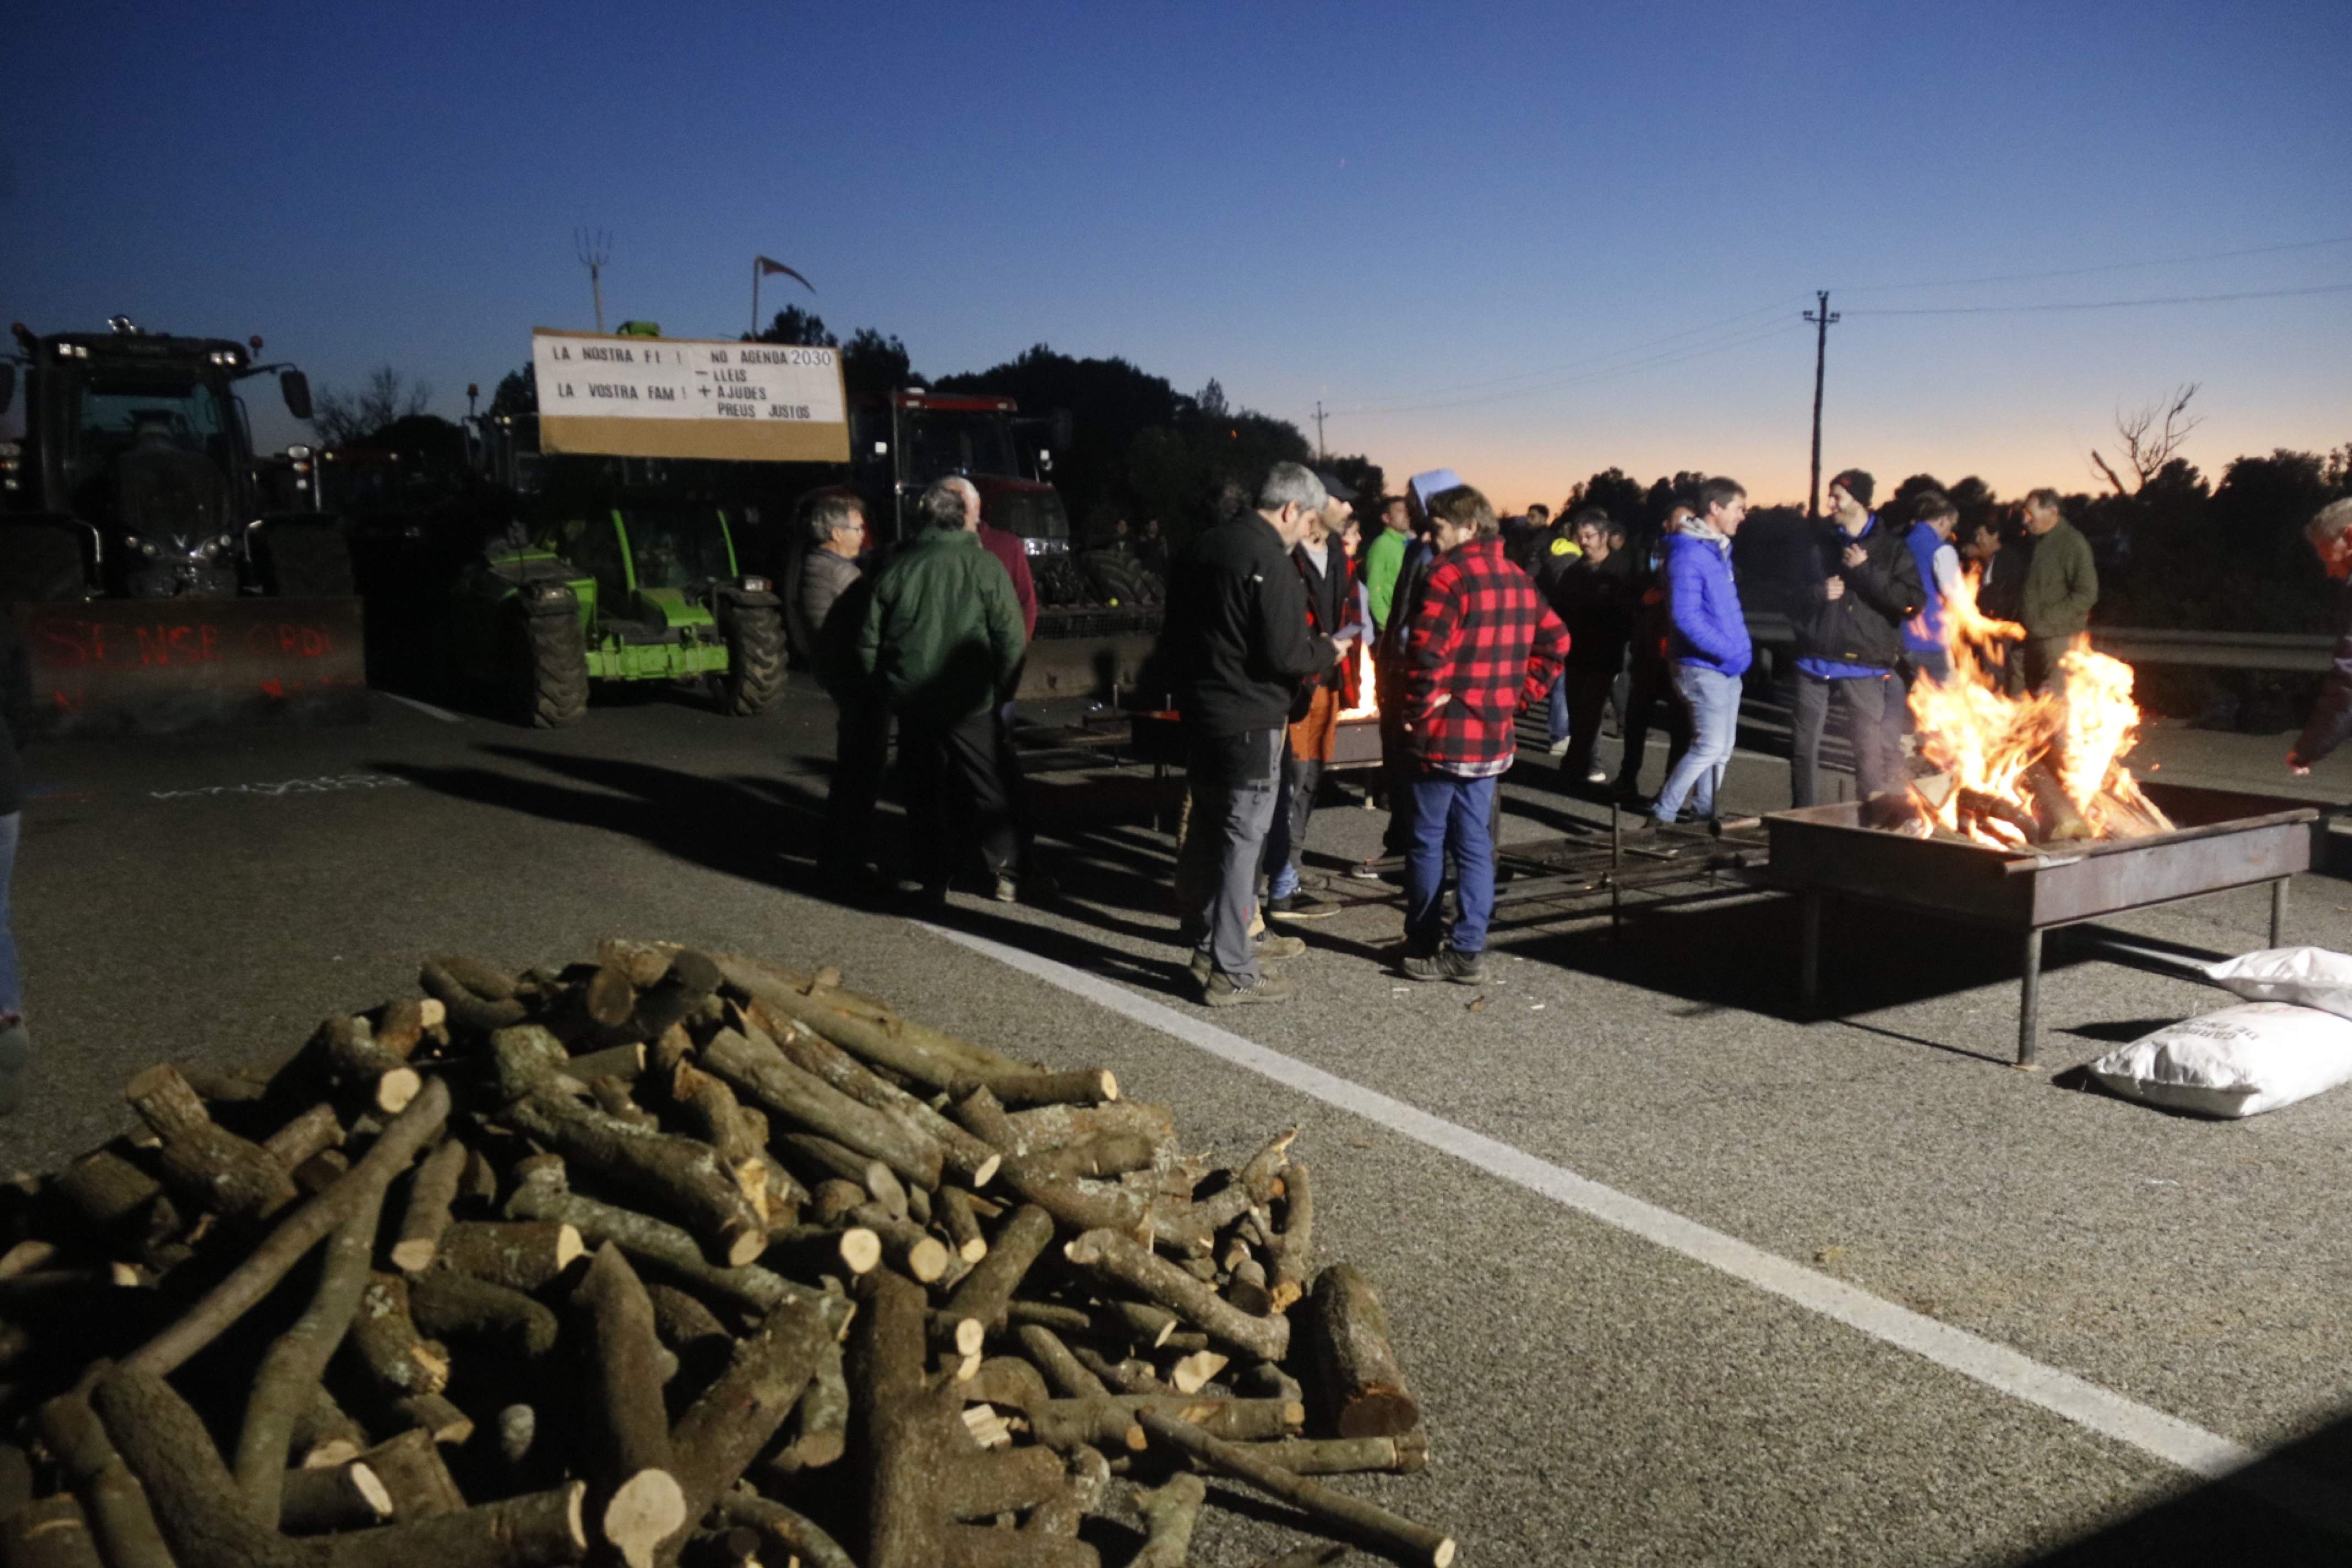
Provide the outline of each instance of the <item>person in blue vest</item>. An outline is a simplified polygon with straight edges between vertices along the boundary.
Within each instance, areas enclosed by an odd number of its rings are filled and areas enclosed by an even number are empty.
[[[1958,506],[1941,491],[1927,490],[1915,498],[1913,523],[1906,538],[1922,589],[1922,602],[1917,613],[1903,622],[1904,654],[1915,679],[1922,675],[1940,685],[1949,679],[1949,664],[1946,646],[1946,605],[1960,581],[1960,566],[1953,538],[1958,524]]]
[[[1800,808],[1817,804],[1819,754],[1832,700],[1845,710],[1859,796],[1866,800],[1905,787],[1906,773],[1901,745],[1906,709],[1904,687],[1895,672],[1903,651],[1901,624],[1919,610],[1924,595],[1907,542],[1868,509],[1875,481],[1865,470],[1847,469],[1832,479],[1828,489],[1829,519],[1814,528],[1814,575],[1798,629],[1791,766],[1792,803]]]

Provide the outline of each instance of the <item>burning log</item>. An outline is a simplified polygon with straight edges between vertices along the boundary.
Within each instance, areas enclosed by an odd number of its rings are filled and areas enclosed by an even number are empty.
[[[1369,1285],[1318,1287],[1296,1334],[1280,1311],[1310,1279],[1315,1193],[1288,1129],[1235,1170],[1183,1152],[1167,1108],[1124,1100],[1109,1073],[1026,1065],[917,1024],[817,976],[614,940],[589,965],[513,974],[454,957],[425,965],[425,995],[337,1015],[282,1067],[241,1074],[152,1068],[131,1095],[152,1139],[110,1144],[49,1180],[0,1188],[0,1303],[41,1314],[0,1327],[0,1416],[39,1406],[52,1470],[0,1444],[0,1557],[30,1538],[80,1568],[528,1568],[588,1558],[634,1565],[800,1560],[811,1568],[864,1567],[1097,1563],[1079,1527],[1108,1505],[1109,1452],[1142,1454],[1166,1422],[1288,1477],[1418,1469],[1426,1458]],[[1202,1500],[1198,1477],[1181,1475],[1144,1499],[1146,1563],[1181,1561]],[[1393,1436],[1307,1436],[1310,1408],[1381,1407]],[[1413,1543],[1380,1511],[1302,1493],[1361,1538]],[[231,1344],[181,1392],[166,1376],[225,1335]],[[310,1257],[299,1298],[247,1316]],[[257,1369],[242,1390],[218,1374],[236,1353]],[[142,1344],[159,1299],[182,1314]],[[32,1483],[62,1475],[73,1496],[37,1499]],[[393,1113],[383,1092],[414,1080],[414,1093]]]

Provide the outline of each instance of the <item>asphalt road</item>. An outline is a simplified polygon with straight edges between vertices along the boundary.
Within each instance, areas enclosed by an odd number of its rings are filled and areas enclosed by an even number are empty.
[[[1843,910],[1829,921],[1830,1021],[1790,1017],[1791,905],[1764,895],[1636,915],[1613,944],[1603,920],[1510,931],[1482,988],[1407,986],[1383,966],[1398,916],[1375,904],[1311,926],[1294,1005],[1209,1015],[1182,997],[1163,899],[1170,845],[1143,820],[1144,774],[1036,781],[1067,896],[1043,910],[956,899],[942,930],[822,901],[805,891],[831,724],[822,701],[797,695],[762,720],[733,721],[660,693],[597,706],[577,730],[539,734],[378,700],[371,723],[348,729],[53,744],[37,751],[15,898],[41,1073],[33,1112],[0,1126],[0,1164],[52,1166],[119,1128],[121,1081],[164,1056],[240,1062],[290,1047],[322,1016],[409,990],[421,956],[464,950],[515,965],[569,958],[615,931],[840,963],[853,984],[993,1046],[1058,1065],[1108,1064],[1133,1096],[1173,1101],[1189,1139],[1235,1159],[1294,1120],[1318,1179],[1319,1250],[1360,1263],[1382,1285],[1433,1442],[1431,1472],[1366,1489],[1461,1537],[1465,1563],[2304,1563],[2352,1558],[2337,1481],[2351,1446],[2352,1239],[2342,1224],[2352,1095],[2333,1095],[2241,1124],[2193,1121],[2064,1087],[2065,1069],[2150,1026],[2222,1004],[2220,992],[2060,950],[2043,987],[2044,1072],[2009,1068],[2015,1000],[2009,946],[1933,922]],[[2158,731],[2144,749],[2173,778],[2283,790],[2284,739]],[[2127,920],[2116,930],[2213,954],[2263,945],[2267,901],[2239,893]],[[1278,1514],[1220,1489],[1194,1561],[1238,1565],[1292,1540]],[[2352,886],[2322,874],[2299,880],[2289,939],[2352,950]],[[1512,778],[1508,835],[1538,837],[1596,809],[1561,797],[1539,756]],[[1310,862],[1335,869],[1377,838],[1377,816],[1337,803],[1317,815]],[[2212,1485],[2175,1461],[2205,1435],[2270,1456],[2247,1485]],[[1763,810],[1785,800],[1785,763],[1743,752],[1729,784],[1734,805]],[[2063,1373],[2120,1398],[2137,1427],[2068,1413]],[[2308,783],[2313,799],[2352,799],[2350,761]],[[1948,1329],[1987,1354],[1935,1350]]]

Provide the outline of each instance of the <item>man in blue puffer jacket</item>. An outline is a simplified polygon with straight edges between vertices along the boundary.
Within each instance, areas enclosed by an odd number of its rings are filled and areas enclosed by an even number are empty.
[[[1746,490],[1734,480],[1717,477],[1703,482],[1697,496],[1698,513],[1668,539],[1664,572],[1670,627],[1668,651],[1677,694],[1690,714],[1691,746],[1671,772],[1652,810],[1655,824],[1674,824],[1687,800],[1696,817],[1706,820],[1715,816],[1717,788],[1734,749],[1743,676],[1751,662],[1752,648],[1729,560],[1732,541],[1747,513]]]

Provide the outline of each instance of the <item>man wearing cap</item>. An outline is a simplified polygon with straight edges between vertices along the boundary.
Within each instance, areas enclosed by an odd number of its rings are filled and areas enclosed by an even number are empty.
[[[1308,630],[1349,644],[1337,665],[1306,679],[1292,704],[1283,777],[1265,850],[1269,887],[1264,910],[1270,919],[1313,920],[1339,913],[1340,904],[1305,889],[1300,876],[1307,833],[1322,773],[1335,754],[1338,714],[1358,700],[1353,641],[1363,634],[1341,537],[1352,514],[1355,492],[1333,473],[1318,474],[1328,498],[1290,554],[1305,593]]]
[[[1799,808],[1817,804],[1819,753],[1833,698],[1846,712],[1858,794],[1864,800],[1904,788],[1906,774],[1901,747],[1905,689],[1895,671],[1903,651],[1901,627],[1924,602],[1919,573],[1907,542],[1868,509],[1875,480],[1863,469],[1848,469],[1834,477],[1828,489],[1829,520],[1814,534],[1816,579],[1808,587],[1808,610],[1799,626],[1791,763],[1792,801]]]

